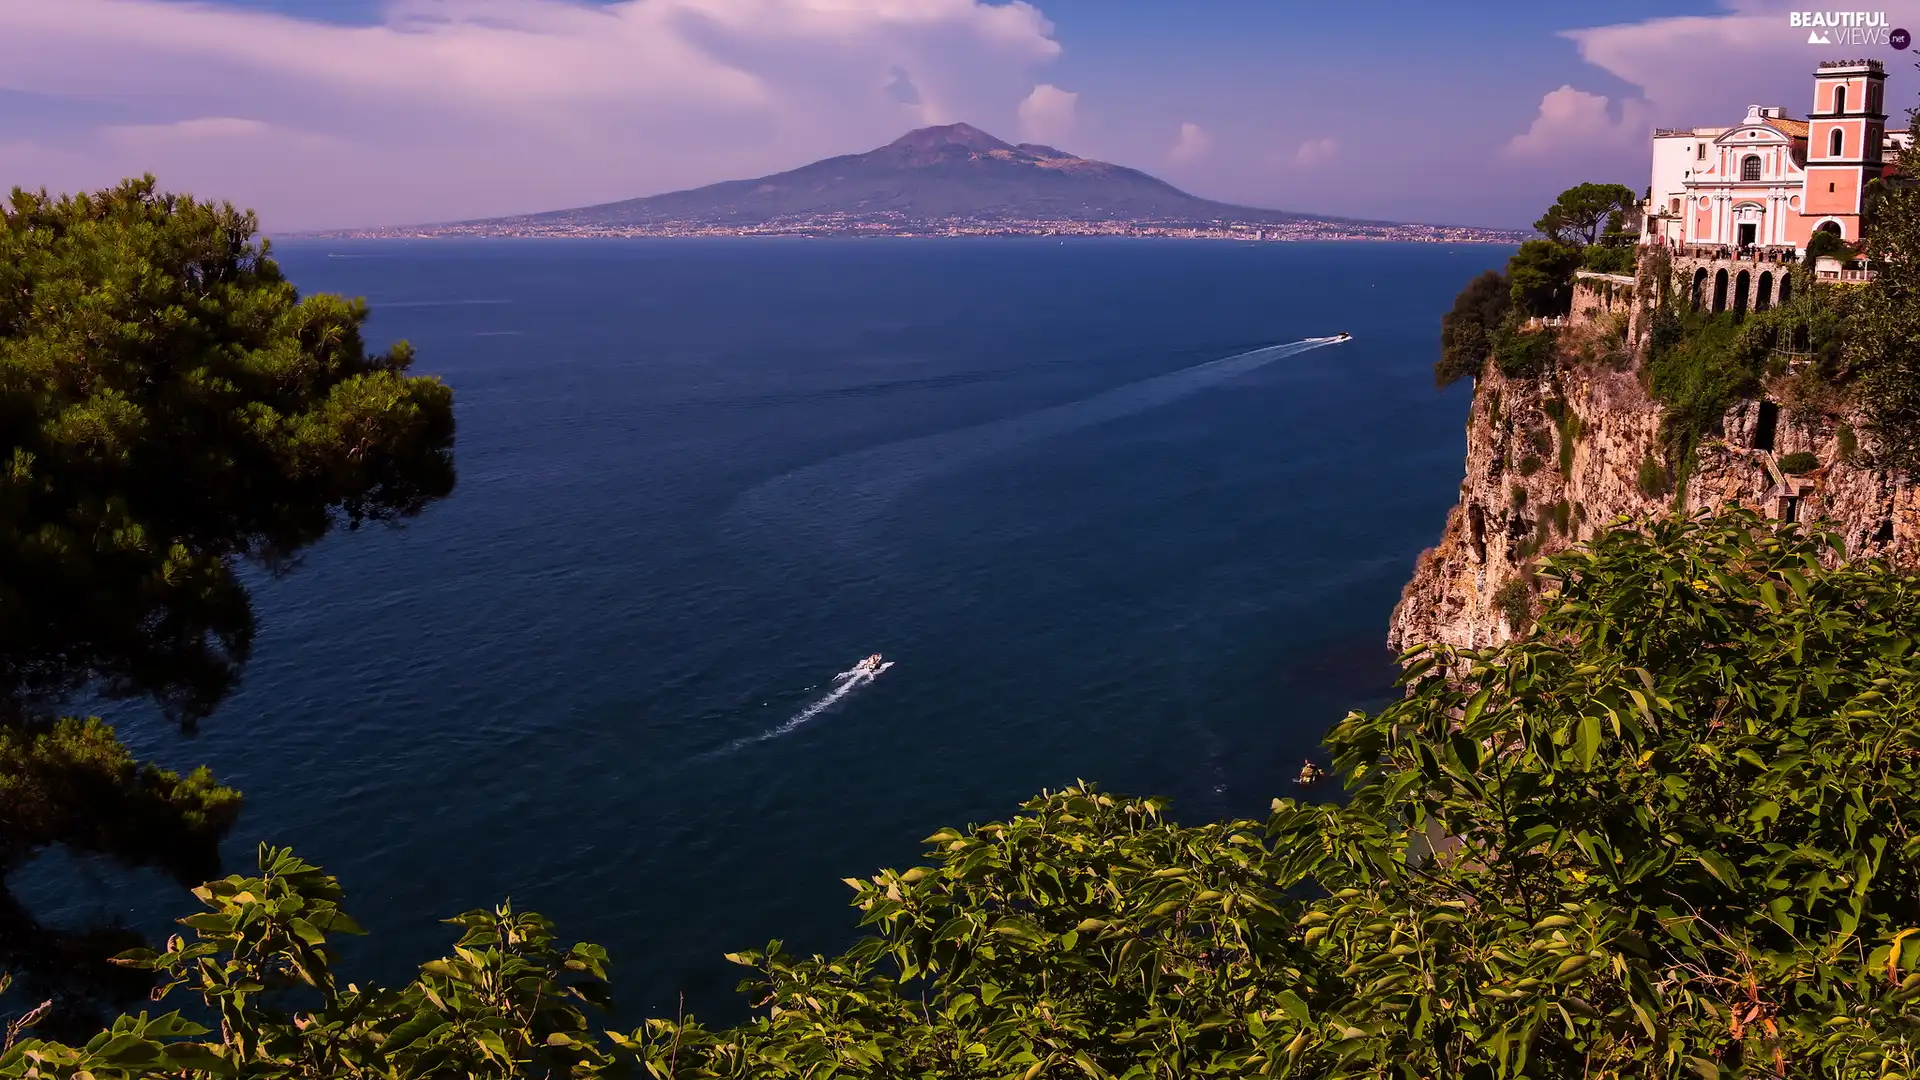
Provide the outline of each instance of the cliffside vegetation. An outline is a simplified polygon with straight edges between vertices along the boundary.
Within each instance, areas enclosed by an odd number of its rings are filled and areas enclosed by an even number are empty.
[[[539,916],[504,908],[450,919],[458,943],[403,987],[348,984],[332,941],[355,932],[336,882],[282,850],[262,849],[258,869],[198,889],[203,909],[163,951],[128,955],[194,1009],[128,1017],[84,1046],[21,1038],[0,1056],[0,1077],[517,1077],[521,1076],[1083,1078],[1478,1076],[1912,1076],[1920,1042],[1920,670],[1920,582],[1879,564],[1823,565],[1825,540],[1738,515],[1654,523],[1549,561],[1536,630],[1494,652],[1416,651],[1402,702],[1339,723],[1326,740],[1349,801],[1310,804],[1278,799],[1267,819],[1176,825],[1158,803],[1078,787],[1039,796],[1007,822],[934,833],[923,865],[849,882],[867,936],[838,958],[740,953],[755,1017],[723,1031],[683,1016],[602,1034],[594,1017],[609,993],[607,957],[591,944],[562,948]]]
[[[1863,432],[1848,427],[1850,461],[1861,452],[1860,433],[1868,434],[1875,463],[1911,471],[1920,470],[1920,188],[1920,164],[1909,160],[1898,175],[1876,183],[1869,240],[1859,249],[1823,232],[1809,247],[1803,266],[1771,268],[1792,277],[1791,299],[1764,312],[1696,311],[1685,282],[1673,280],[1670,261],[1660,252],[1640,259],[1609,224],[1630,201],[1608,184],[1570,188],[1536,226],[1547,236],[1522,245],[1503,273],[1486,273],[1463,289],[1442,324],[1441,355],[1434,368],[1439,386],[1479,374],[1489,361],[1508,377],[1532,377],[1593,360],[1555,339],[1551,328],[1528,323],[1531,317],[1564,313],[1577,269],[1637,273],[1646,303],[1643,334],[1635,344],[1648,392],[1663,405],[1664,467],[1683,487],[1697,442],[1717,432],[1728,407],[1765,394],[1793,411],[1824,414],[1836,421],[1858,413]],[[1818,281],[1811,271],[1816,258],[1833,253],[1850,266],[1871,266],[1878,276],[1867,284]]]
[[[1443,388],[1465,377],[1477,377],[1489,358],[1510,378],[1543,373],[1551,364],[1555,338],[1551,330],[1528,321],[1566,315],[1571,303],[1574,273],[1581,269],[1615,272],[1632,271],[1634,238],[1621,233],[1618,225],[1635,202],[1632,191],[1624,186],[1587,183],[1565,190],[1534,226],[1544,237],[1524,242],[1501,272],[1485,272],[1463,290],[1442,322],[1442,351],[1435,367],[1436,384]]]
[[[16,190],[0,215],[0,433],[9,445],[0,479],[0,964],[56,1003],[50,1019],[83,1019],[100,992],[144,992],[101,959],[127,944],[117,932],[56,933],[38,925],[5,891],[5,876],[34,853],[53,843],[167,871],[189,884],[217,869],[215,846],[239,813],[240,796],[200,768],[185,774],[138,762],[104,724],[56,717],[77,696],[145,698],[189,728],[226,695],[246,663],[255,625],[239,565],[245,559],[279,566],[332,528],[411,514],[452,487],[450,391],[434,379],[407,376],[408,348],[368,354],[359,335],[365,305],[332,296],[299,297],[254,237],[253,216],[157,191],[150,177],[98,193],[57,199]]]

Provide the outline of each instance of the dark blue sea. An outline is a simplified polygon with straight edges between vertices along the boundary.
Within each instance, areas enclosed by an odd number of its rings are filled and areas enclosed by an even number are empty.
[[[274,250],[300,289],[366,296],[374,344],[405,338],[456,393],[458,490],[405,527],[337,534],[310,552],[296,573],[254,585],[261,630],[243,688],[190,740],[132,708],[113,711],[130,742],[171,765],[207,764],[248,798],[226,862],[246,870],[261,839],[291,846],[338,875],[370,937],[347,951],[352,978],[401,979],[453,937],[438,918],[508,898],[609,949],[624,1020],[677,1006],[723,1021],[744,1011],[723,953],[784,938],[793,951],[839,950],[856,932],[844,878],[914,861],[933,830],[1009,816],[1025,796],[1083,778],[1117,790],[1168,795],[1180,819],[1263,814],[1338,717],[1390,699],[1386,619],[1419,551],[1436,540],[1460,478],[1466,389],[1433,389],[1438,321],[1460,286],[1510,253],[1485,246],[1086,241],[741,241],[284,242]],[[162,930],[193,901],[171,886],[49,856],[19,883],[41,914],[64,923],[109,916]],[[895,666],[833,699],[834,675],[877,651]],[[1352,342],[1307,347],[1345,329]]]

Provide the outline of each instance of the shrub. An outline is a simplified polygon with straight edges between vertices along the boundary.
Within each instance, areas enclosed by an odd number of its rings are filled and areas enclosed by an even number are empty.
[[[1533,601],[1532,591],[1524,575],[1517,575],[1503,584],[1496,592],[1493,598],[1493,606],[1499,611],[1510,630],[1516,635],[1524,633],[1531,624]]]
[[[1550,366],[1555,338],[1553,331],[1546,328],[1527,330],[1513,324],[1502,326],[1495,334],[1493,342],[1493,358],[1498,369],[1509,378],[1531,378],[1543,374]]]
[[[1569,533],[1571,526],[1571,507],[1569,502],[1563,499],[1554,504],[1551,512],[1553,523],[1557,532],[1564,537]]]
[[[1740,325],[1729,315],[1704,316],[1691,313],[1682,317],[1682,334],[1662,352],[1648,355],[1647,374],[1649,392],[1663,404],[1663,426],[1671,459],[1683,458],[1699,436],[1715,429],[1733,402],[1759,392],[1759,371],[1764,354],[1754,356],[1752,338],[1742,338]]]
[[[1649,498],[1661,497],[1671,492],[1671,480],[1668,469],[1650,453],[1643,457],[1638,469],[1637,487],[1641,494]]]
[[[1510,498],[1512,506],[1517,510],[1525,507],[1528,500],[1528,492],[1526,488],[1518,484],[1513,484],[1510,489]]]
[[[1591,245],[1584,248],[1581,253],[1581,268],[1589,271],[1618,274],[1630,274],[1634,271],[1636,253],[1634,247],[1624,246]]]
[[[1781,471],[1790,475],[1800,475],[1813,471],[1819,467],[1819,461],[1813,453],[1803,451],[1783,455],[1778,462]]]
[[[1522,458],[1518,465],[1518,472],[1523,477],[1529,477],[1537,473],[1542,464],[1541,458],[1533,454],[1529,454]]]
[[[1569,412],[1559,427],[1559,448],[1558,465],[1561,476],[1566,479],[1571,476],[1576,441],[1582,429],[1579,415]]]
[[[1854,461],[1858,454],[1858,444],[1857,435],[1853,427],[1849,424],[1843,424],[1838,428],[1837,438],[1838,460],[1846,464]]]
[[[1852,247],[1841,237],[1830,232],[1816,231],[1810,238],[1806,246],[1803,264],[1809,268],[1814,267],[1819,258],[1830,255],[1844,260],[1852,256]]]

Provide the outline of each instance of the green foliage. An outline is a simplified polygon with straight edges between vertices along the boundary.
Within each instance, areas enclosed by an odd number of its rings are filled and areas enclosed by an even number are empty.
[[[1567,411],[1557,424],[1559,436],[1558,457],[1558,469],[1563,479],[1571,477],[1575,447],[1582,430],[1581,420],[1578,414]]]
[[[1525,315],[1536,316],[1565,315],[1571,306],[1572,276],[1580,264],[1580,249],[1552,240],[1530,240],[1523,243],[1509,262],[1506,271],[1513,309]]]
[[[1617,184],[1602,184],[1587,182],[1563,191],[1554,204],[1533,226],[1536,230],[1564,245],[1574,247],[1596,244],[1603,232],[1616,228],[1622,215],[1638,202],[1631,188]]]
[[[1837,438],[1838,460],[1843,463],[1851,463],[1857,458],[1859,450],[1857,435],[1853,427],[1849,424],[1842,423],[1838,429]]]
[[[1530,584],[1523,575],[1516,575],[1505,582],[1494,594],[1492,601],[1494,609],[1500,612],[1507,626],[1516,634],[1524,632],[1531,625],[1533,609],[1533,594]]]
[[[1177,826],[1158,803],[1077,787],[1036,797],[1008,822],[934,833],[923,865],[850,881],[868,935],[840,958],[744,953],[755,1016],[725,1031],[683,1017],[599,1036],[587,1017],[606,992],[604,957],[591,945],[559,950],[545,921],[506,909],[462,915],[456,948],[400,989],[342,987],[328,939],[351,932],[335,882],[284,852],[262,849],[260,874],[207,885],[187,939],[129,959],[159,971],[167,991],[194,990],[218,1033],[178,1014],[127,1018],[85,1047],[25,1039],[0,1055],[0,1077],[461,1077],[848,1078],[1520,1077],[1912,1077],[1920,1060],[1920,728],[1920,582],[1877,563],[1833,562],[1828,541],[1739,512],[1712,519],[1665,519],[1548,560],[1535,630],[1494,651],[1420,648],[1407,655],[1406,696],[1374,715],[1351,713],[1327,738],[1347,801],[1312,806],[1277,799],[1267,820]],[[1535,616],[1529,585],[1518,577],[1500,590],[1516,628]]]
[[[235,683],[252,647],[255,617],[240,572],[248,559],[278,571],[333,528],[409,516],[453,487],[451,391],[437,380],[407,375],[413,352],[404,344],[372,354],[361,339],[366,305],[326,294],[301,298],[258,242],[253,215],[159,191],[150,177],[98,193],[56,198],[15,189],[0,210],[0,435],[9,445],[0,461],[0,965],[20,975],[17,989],[56,1001],[46,1024],[77,1023],[88,1008],[144,988],[120,978],[89,982],[105,943],[124,948],[125,932],[43,928],[8,893],[5,877],[36,850],[56,843],[197,882],[217,869],[217,843],[238,815],[240,797],[201,768],[183,774],[138,762],[100,722],[50,718],[74,696],[147,697],[187,727],[209,713]]]
[[[1778,465],[1782,472],[1791,475],[1800,475],[1813,471],[1819,467],[1819,459],[1813,454],[1804,450],[1784,455],[1778,459]]]
[[[113,729],[97,720],[64,719],[0,726],[0,806],[6,806],[5,826],[0,828],[0,874],[13,869],[38,848],[61,842],[79,852],[109,855],[128,865],[158,865],[191,884],[218,866],[214,847],[238,815],[241,797],[235,790],[218,785],[204,767],[183,775],[137,761],[115,737]]]
[[[370,355],[360,337],[365,304],[325,295],[300,298],[259,244],[252,215],[157,192],[150,177],[95,194],[53,198],[16,189],[0,217],[0,433],[12,448],[0,481],[0,703],[49,703],[82,686],[155,699],[188,722],[207,713],[233,683],[253,641],[253,615],[235,566],[239,558],[284,559],[343,521],[350,524],[411,514],[453,486],[451,392],[435,379],[406,376],[413,354],[404,344]]]
[[[1855,297],[1850,309],[1845,349],[1849,366],[1861,372],[1855,393],[1885,463],[1912,473],[1920,470],[1920,261],[1920,192],[1909,182],[1887,187],[1878,194],[1874,231],[1868,237],[1867,253],[1879,274],[1876,280],[1848,291]],[[1911,174],[1911,162],[1901,166]]]
[[[1641,494],[1649,498],[1659,498],[1672,492],[1671,478],[1667,467],[1652,455],[1644,456],[1638,467],[1637,480],[1637,487]]]
[[[1522,458],[1517,467],[1519,474],[1523,477],[1529,477],[1537,473],[1542,465],[1540,457],[1530,453]]]
[[[1477,377],[1492,351],[1493,334],[1505,323],[1510,305],[1510,290],[1503,274],[1489,270],[1474,279],[1457,295],[1452,308],[1441,320],[1441,356],[1435,365],[1436,385],[1443,388],[1464,377]]]
[[[1517,510],[1525,507],[1528,500],[1528,491],[1523,485],[1515,484],[1510,486],[1510,497],[1511,505]]]
[[[1555,336],[1552,330],[1547,328],[1527,330],[1510,323],[1496,330],[1493,343],[1493,359],[1496,367],[1509,378],[1520,379],[1537,377],[1549,371],[1552,361]]]
[[[1571,518],[1571,505],[1567,500],[1563,499],[1554,504],[1551,512],[1554,525],[1557,532],[1563,536],[1567,535],[1570,531],[1572,523]]]
[[[1650,393],[1663,404],[1663,423],[1671,456],[1676,460],[1688,453],[1695,439],[1718,427],[1727,409],[1740,398],[1757,394],[1764,351],[1757,351],[1730,314],[1708,315],[1689,313],[1680,317],[1682,335],[1663,351],[1650,350],[1646,366]]]
[[[1851,246],[1841,237],[1831,232],[1816,231],[1810,238],[1804,249],[1803,265],[1810,268],[1814,267],[1819,258],[1831,256],[1844,260],[1850,258],[1853,254]]]
[[[1636,252],[1632,247],[1597,244],[1582,249],[1580,269],[1603,273],[1627,275],[1633,273],[1636,265]]]

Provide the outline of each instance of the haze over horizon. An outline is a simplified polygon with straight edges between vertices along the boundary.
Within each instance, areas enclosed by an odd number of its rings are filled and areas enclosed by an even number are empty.
[[[152,171],[166,187],[256,208],[269,231],[409,224],[522,214],[615,201],[783,171],[834,155],[867,152],[916,127],[964,121],[1011,142],[1032,142],[1142,170],[1207,199],[1275,210],[1375,219],[1524,228],[1559,189],[1586,179],[1645,186],[1648,128],[1734,122],[1750,101],[1805,114],[1817,61],[1866,55],[1889,62],[1889,111],[1897,118],[1920,86],[1912,66],[1886,46],[1809,46],[1777,0],[1688,3],[1621,0],[1599,21],[1513,0],[1466,5],[1323,5],[1299,11],[1235,0],[1205,6],[945,0],[0,0],[0,186],[77,190]],[[1920,29],[1920,0],[1884,4],[1892,25]]]

